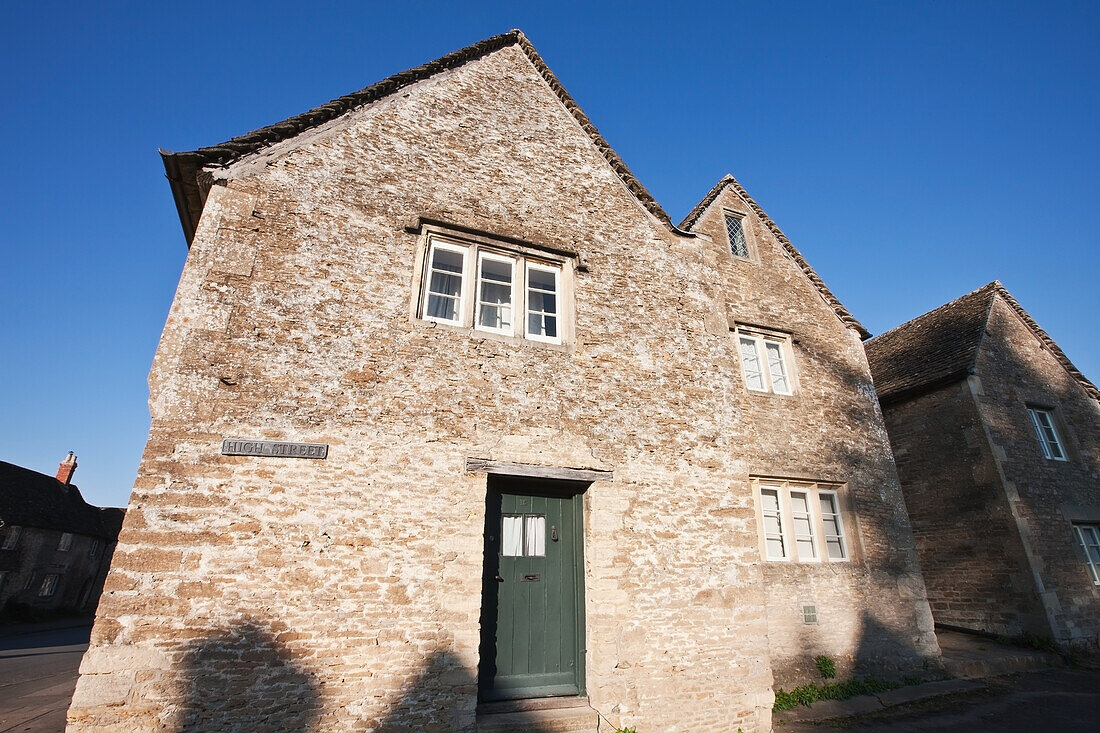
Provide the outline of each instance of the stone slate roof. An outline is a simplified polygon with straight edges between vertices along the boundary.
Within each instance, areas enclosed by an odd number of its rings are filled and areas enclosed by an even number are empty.
[[[1070,361],[1053,340],[1038,325],[999,281],[995,281],[866,342],[865,347],[877,393],[882,404],[896,403],[966,377],[974,372],[980,347],[995,298],[1002,298],[1092,398],[1100,400],[1100,392]]]
[[[682,234],[672,223],[669,216],[633,174],[565,89],[521,31],[514,30],[479,42],[418,67],[401,72],[356,92],[341,97],[304,113],[234,138],[221,144],[187,152],[160,151],[188,243],[192,241],[205,201],[205,194],[198,181],[199,174],[206,167],[226,167],[244,157],[335,119],[443,71],[455,68],[511,45],[518,45],[561,101],[589,136],[634,197],[672,231]]]
[[[54,530],[102,538],[109,541],[116,541],[125,511],[115,508],[101,509],[86,502],[75,485],[65,485],[55,478],[0,460],[0,520],[3,524]]]
[[[679,229],[690,232],[706,210],[727,187],[733,189],[748,205],[773,234],[819,292],[823,298],[833,309],[842,322],[858,331],[863,339],[871,338],[871,334],[842,304],[829,289],[803,256],[793,245],[776,224],[747,192],[741,184],[731,175],[727,174],[710,191],[688,214],[678,226]]]

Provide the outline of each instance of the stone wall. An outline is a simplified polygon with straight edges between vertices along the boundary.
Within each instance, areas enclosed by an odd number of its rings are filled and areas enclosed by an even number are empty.
[[[692,229],[703,236],[701,257],[709,299],[719,311],[712,316],[715,333],[725,332],[729,347],[724,359],[725,378],[730,386],[723,398],[742,418],[736,429],[735,449],[743,472],[731,490],[752,500],[751,475],[839,483],[851,561],[840,562],[766,562],[760,546],[752,560],[761,567],[767,599],[768,639],[776,685],[787,687],[820,679],[812,660],[821,653],[835,658],[841,677],[857,673],[895,674],[938,661],[939,653],[891,451],[859,335],[845,325],[762,220],[732,186],[727,186]],[[796,378],[792,396],[748,391],[742,376],[735,330],[740,324],[790,334],[791,369]],[[750,255],[747,259],[731,256],[724,215],[726,210],[741,215]],[[803,605],[815,605],[819,622],[805,624]]]
[[[965,379],[903,403],[888,404],[885,415],[913,529],[933,615],[938,623],[1011,636],[1023,633],[1048,634],[1045,616],[1034,589],[1034,581],[977,408],[970,384]]]
[[[1078,520],[1100,525],[1100,406],[1072,377],[1002,298],[995,299],[976,368],[981,380],[980,410],[1005,477],[1005,493],[1018,521],[1020,534],[1031,555],[1038,580],[1035,591],[1040,594],[1050,619],[1051,636],[1060,642],[1097,649],[1100,644],[1100,587],[1093,584],[1071,523]],[[1052,410],[1057,428],[1067,445],[1068,461],[1045,460],[1028,414],[1028,406]]]
[[[1001,296],[994,298],[973,377],[886,408],[886,418],[936,622],[1007,635],[1034,634],[1066,644],[1095,650],[1100,640],[1100,589],[1091,580],[1073,522],[1100,524],[1100,407]],[[1068,461],[1045,459],[1027,408],[1050,409],[1067,447]]]
[[[589,701],[610,720],[657,730],[769,729],[771,698],[764,602],[752,500],[744,484],[752,462],[739,446],[740,403],[728,397],[741,383],[727,333],[704,327],[716,308],[700,272],[705,263],[698,242],[672,234],[635,200],[518,48],[509,47],[385,98],[314,134],[297,151],[239,163],[209,195],[150,376],[151,433],[70,715],[72,730],[146,730],[177,727],[468,730],[474,725],[486,479],[464,471],[466,457],[613,471],[613,480],[593,484],[584,496],[587,667]],[[410,319],[418,236],[405,230],[418,215],[579,252],[575,289],[576,340],[562,348],[498,338]],[[328,443],[325,461],[220,456],[224,437],[255,437]]]

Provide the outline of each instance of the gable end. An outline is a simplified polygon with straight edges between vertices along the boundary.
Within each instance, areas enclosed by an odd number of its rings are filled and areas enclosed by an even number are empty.
[[[726,188],[731,188],[752,210],[756,215],[769,229],[827,303],[845,325],[856,330],[864,340],[870,338],[871,334],[840,302],[808,262],[775,223],[732,175],[726,174],[688,214],[677,228],[690,233],[694,226],[706,211]]]
[[[453,52],[431,62],[396,74],[356,92],[341,97],[301,114],[234,138],[221,144],[181,153],[160,150],[163,162],[189,247],[205,203],[206,191],[199,179],[203,169],[209,167],[226,167],[245,156],[296,136],[443,71],[455,68],[511,45],[518,45],[550,88],[590,138],[632,195],[673,233],[690,237],[694,235],[677,228],[667,213],[634,175],[563,86],[523,33],[515,29]]]

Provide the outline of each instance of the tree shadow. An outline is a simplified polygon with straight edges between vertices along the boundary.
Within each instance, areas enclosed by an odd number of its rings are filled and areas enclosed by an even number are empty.
[[[308,731],[316,728],[322,703],[320,686],[314,675],[294,659],[292,654],[277,640],[269,629],[254,621],[248,620],[236,625],[216,630],[209,635],[186,644],[183,650],[182,672],[185,686],[185,701],[179,720],[180,731]]]
[[[183,682],[184,700],[175,729],[182,731],[318,731],[333,728],[350,728],[387,733],[410,733],[483,730],[546,733],[554,729],[546,719],[547,711],[527,709],[522,700],[477,709],[477,675],[453,654],[439,650],[429,653],[387,707],[373,715],[368,709],[357,719],[327,719],[322,725],[324,698],[319,677],[296,659],[307,649],[289,649],[263,624],[252,619],[221,628],[183,646],[180,672]]]

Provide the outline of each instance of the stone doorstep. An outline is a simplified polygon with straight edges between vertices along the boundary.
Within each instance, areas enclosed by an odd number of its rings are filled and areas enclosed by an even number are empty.
[[[577,731],[588,733],[595,733],[599,726],[599,714],[589,706],[587,697],[565,697],[485,703],[478,706],[477,719],[477,733],[564,733]]]
[[[986,688],[983,683],[972,680],[954,679],[899,688],[875,695],[860,696],[841,701],[835,700],[817,702],[809,707],[803,706],[774,714],[774,718],[777,723],[802,722],[839,718],[879,711],[894,706],[942,696]]]

